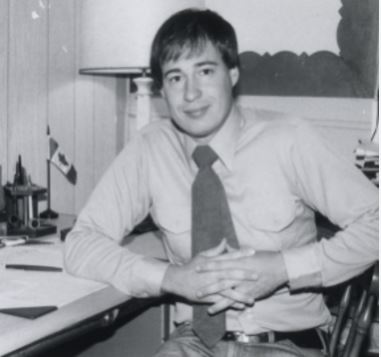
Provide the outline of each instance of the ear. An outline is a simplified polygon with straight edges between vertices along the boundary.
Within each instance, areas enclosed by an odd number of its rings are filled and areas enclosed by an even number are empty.
[[[233,88],[236,85],[239,79],[240,73],[238,67],[234,67],[230,69],[229,72]]]

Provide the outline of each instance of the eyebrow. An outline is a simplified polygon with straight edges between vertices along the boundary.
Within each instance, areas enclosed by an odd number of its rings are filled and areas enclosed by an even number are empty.
[[[196,63],[196,67],[201,67],[207,65],[218,66],[218,62],[209,60],[204,60],[206,61],[203,61]],[[163,75],[164,78],[168,76],[170,74],[175,73],[179,73],[181,72],[180,68],[175,67],[175,68],[170,69],[164,72]]]

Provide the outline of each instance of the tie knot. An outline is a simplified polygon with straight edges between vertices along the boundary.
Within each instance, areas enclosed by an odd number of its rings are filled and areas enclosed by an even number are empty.
[[[218,157],[217,155],[211,147],[206,145],[201,145],[203,146],[197,146],[195,150],[194,151],[192,156],[195,162],[200,169],[203,168],[210,166],[216,161]]]

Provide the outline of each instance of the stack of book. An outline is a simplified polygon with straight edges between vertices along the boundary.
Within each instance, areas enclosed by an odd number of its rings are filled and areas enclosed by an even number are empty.
[[[372,142],[363,142],[359,141],[359,145],[355,150],[355,163],[358,168],[378,187],[379,183],[379,152],[378,143]]]

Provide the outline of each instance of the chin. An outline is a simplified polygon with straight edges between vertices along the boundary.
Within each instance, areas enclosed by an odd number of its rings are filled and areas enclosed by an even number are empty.
[[[206,139],[211,136],[216,129],[215,127],[210,127],[210,125],[206,125],[205,120],[202,119],[198,120],[194,120],[194,118],[192,123],[188,118],[186,119],[181,121],[177,121],[173,120],[172,121],[177,128],[182,132],[195,139]]]
[[[202,140],[209,141],[213,133],[213,131],[188,131],[188,135],[195,139],[195,140],[202,141]]]

